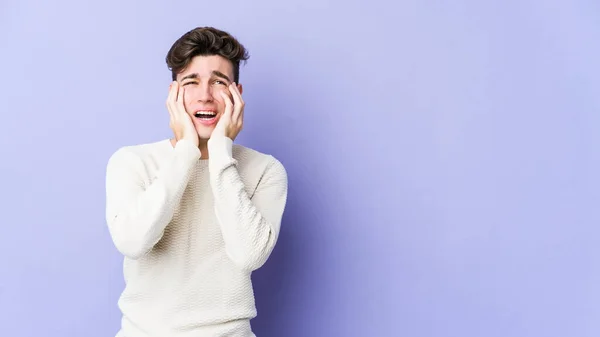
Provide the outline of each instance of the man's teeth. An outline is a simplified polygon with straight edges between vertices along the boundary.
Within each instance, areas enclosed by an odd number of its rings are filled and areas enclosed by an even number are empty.
[[[199,118],[204,118],[208,119],[212,118],[216,116],[216,113],[214,112],[200,112],[195,114],[195,116]]]

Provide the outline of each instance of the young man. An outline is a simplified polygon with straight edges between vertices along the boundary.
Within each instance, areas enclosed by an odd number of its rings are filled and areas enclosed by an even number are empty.
[[[192,29],[176,41],[167,54],[166,61],[173,78],[166,103],[174,138],[145,144],[121,147],[108,160],[106,179],[106,218],[110,234],[116,247],[124,256],[124,274],[126,285],[118,304],[123,316],[118,337],[252,337],[250,319],[257,316],[250,274],[266,262],[276,243],[287,198],[287,174],[281,163],[272,156],[233,143],[243,126],[244,104],[239,77],[240,62],[249,59],[246,50],[235,38],[223,31],[209,27]]]

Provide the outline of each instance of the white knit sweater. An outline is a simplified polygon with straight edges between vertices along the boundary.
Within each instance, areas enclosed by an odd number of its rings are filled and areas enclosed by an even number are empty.
[[[168,139],[152,143],[122,147],[113,154],[107,163],[106,186],[106,218],[110,234],[116,247],[124,256],[124,274],[126,285],[118,304],[122,314],[121,329],[117,335],[125,337],[254,337],[249,320],[257,315],[250,273],[265,264],[276,243],[287,198],[287,174],[281,163],[272,156],[235,144],[227,137],[212,137],[208,143],[209,159],[200,159],[200,150],[188,141],[180,140],[174,147]]]

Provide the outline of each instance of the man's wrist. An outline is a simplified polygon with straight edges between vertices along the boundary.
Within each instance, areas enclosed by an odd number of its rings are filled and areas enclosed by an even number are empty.
[[[224,157],[231,158],[232,154],[233,140],[225,135],[217,135],[213,134],[208,141],[207,145],[210,157]]]
[[[201,154],[201,153],[198,147],[193,141],[183,138],[178,140],[177,139],[175,146],[175,151],[177,151],[183,153],[195,159],[196,159],[200,158]]]

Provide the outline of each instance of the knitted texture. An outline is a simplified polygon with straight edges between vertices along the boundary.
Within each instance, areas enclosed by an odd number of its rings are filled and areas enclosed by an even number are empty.
[[[132,337],[198,337],[209,336],[252,337],[250,319],[257,316],[250,274],[266,262],[276,243],[287,198],[287,174],[282,164],[272,156],[235,144],[227,137],[212,137],[208,143],[209,159],[200,159],[200,149],[182,139],[173,147],[168,139],[152,143],[121,147],[108,160],[106,175],[106,222],[115,247],[124,255],[124,274],[126,285],[118,303],[122,316],[121,329],[117,336]]]

